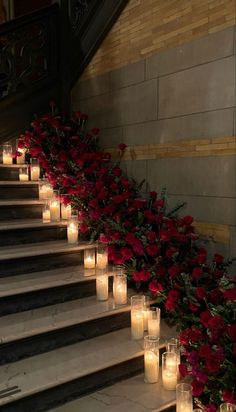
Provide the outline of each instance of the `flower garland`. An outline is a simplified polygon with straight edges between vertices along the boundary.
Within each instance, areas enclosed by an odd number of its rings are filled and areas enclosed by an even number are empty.
[[[233,368],[236,352],[236,325],[234,315],[236,307],[235,279],[230,279],[227,275],[228,262],[224,262],[222,256],[215,255],[212,264],[208,265],[206,250],[198,245],[198,238],[194,230],[192,216],[187,216],[180,218],[176,215],[179,207],[168,213],[165,190],[158,199],[157,192],[141,193],[142,185],[127,177],[119,164],[126,146],[122,144],[118,145],[119,161],[113,162],[110,154],[100,149],[98,143],[99,129],[94,128],[89,132],[85,132],[86,115],[76,111],[71,118],[54,113],[55,108],[52,102],[52,112],[34,120],[30,129],[20,136],[19,147],[27,147],[30,156],[37,157],[48,178],[55,188],[59,189],[64,202],[69,201],[77,208],[81,234],[107,244],[110,262],[124,265],[131,285],[150,293],[156,298],[157,303],[161,304],[166,316],[181,329],[181,341],[183,345],[186,364],[181,365],[182,376],[192,376],[194,393],[211,412],[224,400],[235,401],[235,381],[232,373],[236,373]]]

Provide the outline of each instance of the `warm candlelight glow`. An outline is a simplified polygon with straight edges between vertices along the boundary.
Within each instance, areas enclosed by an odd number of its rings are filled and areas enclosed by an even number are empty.
[[[148,334],[156,337],[160,337],[160,309],[158,308],[151,308],[148,312]]]
[[[17,148],[17,150],[20,154],[20,156],[17,156],[16,159],[16,163],[19,164],[24,164],[25,162],[25,154],[26,150],[21,148]]]
[[[142,310],[131,310],[131,331],[132,339],[137,340],[142,339],[144,334],[144,321],[143,314]]]
[[[3,147],[3,164],[11,164],[13,163],[12,152],[12,146],[9,144],[4,144]]]
[[[35,181],[38,180],[39,180],[40,172],[40,170],[39,166],[31,166],[31,180]]]
[[[75,220],[71,220],[68,222],[67,231],[67,239],[69,244],[76,244],[78,241],[78,222],[74,221]]]
[[[123,273],[121,269],[118,271],[115,273],[114,272],[113,285],[113,294],[114,300],[116,305],[123,305],[127,303],[127,278],[126,274]]]
[[[50,210],[51,220],[52,222],[56,222],[60,220],[60,204],[59,200],[56,199],[52,199],[50,203]]]
[[[50,210],[43,210],[43,223],[46,223],[50,222]]]
[[[145,351],[144,358],[145,381],[145,382],[150,383],[155,383],[158,381],[159,371],[159,362],[158,355],[151,351]]]
[[[106,269],[106,268],[108,264],[108,259],[107,248],[103,246],[99,245],[97,248],[96,265],[98,269]]]
[[[28,181],[29,179],[28,172],[28,168],[26,167],[22,168],[20,168],[19,171],[19,180],[22,181]]]
[[[108,274],[103,272],[100,274],[96,274],[96,295],[98,300],[100,301],[104,301],[108,299]]]
[[[61,217],[63,220],[67,220],[71,218],[71,206],[70,204],[66,204],[66,205],[62,203],[61,206]]]
[[[168,390],[174,390],[176,389],[177,381],[177,357],[175,353],[168,352],[164,352],[162,356],[162,377],[163,387]]]
[[[84,268],[87,269],[95,269],[95,250],[93,249],[86,249],[88,250],[84,250]]]
[[[181,383],[176,386],[176,412],[192,412],[193,408],[192,393],[192,388],[191,384],[185,383]]]

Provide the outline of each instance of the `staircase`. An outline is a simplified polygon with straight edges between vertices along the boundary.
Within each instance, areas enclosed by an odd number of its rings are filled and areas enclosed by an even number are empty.
[[[93,246],[83,241],[75,246],[67,244],[65,222],[42,224],[41,215],[43,202],[38,199],[38,184],[34,182],[18,182],[18,168],[23,165],[0,165],[0,405],[0,412],[38,412],[51,410],[61,412],[79,411],[83,412],[102,411],[111,411],[118,412],[124,409],[137,412],[156,410],[162,410],[174,405],[175,394],[164,390],[160,383],[153,385],[145,385],[143,381],[143,347],[141,341],[132,341],[130,337],[130,305],[116,307],[111,296],[107,302],[97,302],[95,294],[95,274],[85,278],[82,264],[84,250]],[[160,347],[164,348],[166,340],[174,333],[163,323]],[[110,387],[101,390],[105,385]]]

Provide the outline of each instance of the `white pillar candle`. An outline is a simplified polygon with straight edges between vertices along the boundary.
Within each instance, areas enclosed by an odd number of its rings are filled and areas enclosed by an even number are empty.
[[[156,336],[154,337],[159,337],[160,335],[160,322],[159,324],[158,320],[154,319],[148,319],[148,334],[151,335]]]
[[[144,366],[145,382],[150,383],[155,383],[158,381],[159,371],[159,362],[158,355],[152,351],[145,351],[144,358]]]
[[[107,273],[103,273],[96,276],[96,295],[98,300],[100,301],[104,301],[108,299],[108,275]]]
[[[44,184],[40,184],[39,187],[39,199],[45,199],[43,200],[47,199],[47,185],[46,183]]]
[[[67,239],[69,244],[76,244],[78,241],[78,223],[74,221],[70,221],[68,222],[67,231]]]
[[[127,303],[127,278],[126,274],[123,273],[121,269],[120,268],[120,272],[118,271],[114,274],[113,283],[113,294],[114,300],[116,305],[123,305]]]
[[[176,412],[192,412],[193,406],[192,392],[192,388],[191,384],[185,383],[181,383],[176,386]]]
[[[164,388],[168,390],[174,390],[176,389],[177,381],[177,356],[175,353],[169,352],[164,352],[162,355],[162,380]]]
[[[101,253],[97,252],[97,258],[96,265],[98,269],[104,269],[106,268],[108,264],[108,260],[107,251],[105,250],[102,252]]]
[[[50,222],[50,210],[45,210],[47,209],[43,210],[43,223],[47,223]]]
[[[84,268],[87,269],[95,269],[95,249],[86,249],[88,250],[84,250]]]
[[[31,180],[35,181],[38,180],[39,180],[40,172],[40,170],[39,166],[31,166]]]
[[[12,145],[7,143],[5,144],[3,144],[3,164],[11,164],[13,163],[12,152]]]
[[[22,181],[28,181],[29,179],[28,173],[22,173],[24,172],[20,173],[19,174],[19,180]]]
[[[131,310],[131,331],[132,339],[137,340],[142,339],[144,334],[144,322],[143,311],[141,310]]]
[[[50,211],[51,221],[53,221],[55,222],[60,220],[60,204],[58,200],[56,199],[52,199],[50,203]]]
[[[145,307],[143,311],[144,323],[144,331],[148,331],[148,309],[146,308]]]
[[[61,206],[61,217],[63,220],[67,220],[71,218],[71,205],[69,204],[66,205],[62,203]]]
[[[13,162],[12,156],[11,155],[7,153],[3,153],[3,164],[12,164]]]

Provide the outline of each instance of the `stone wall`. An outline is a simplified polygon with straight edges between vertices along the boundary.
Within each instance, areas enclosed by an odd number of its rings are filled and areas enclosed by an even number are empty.
[[[184,212],[195,216],[199,232],[213,237],[215,241],[208,245],[212,252],[216,251],[231,256],[236,255],[236,208],[235,204],[236,194],[236,136],[235,121],[236,117],[235,104],[235,25],[226,29],[152,55],[139,61],[91,78],[81,79],[74,88],[72,95],[72,103],[75,110],[79,109],[88,113],[91,120],[91,125],[102,128],[101,144],[105,147],[111,149],[121,142],[127,143],[128,147],[123,165],[129,174],[139,180],[146,179],[148,188],[159,192],[164,185],[168,189],[170,207],[184,201],[188,202]]]

